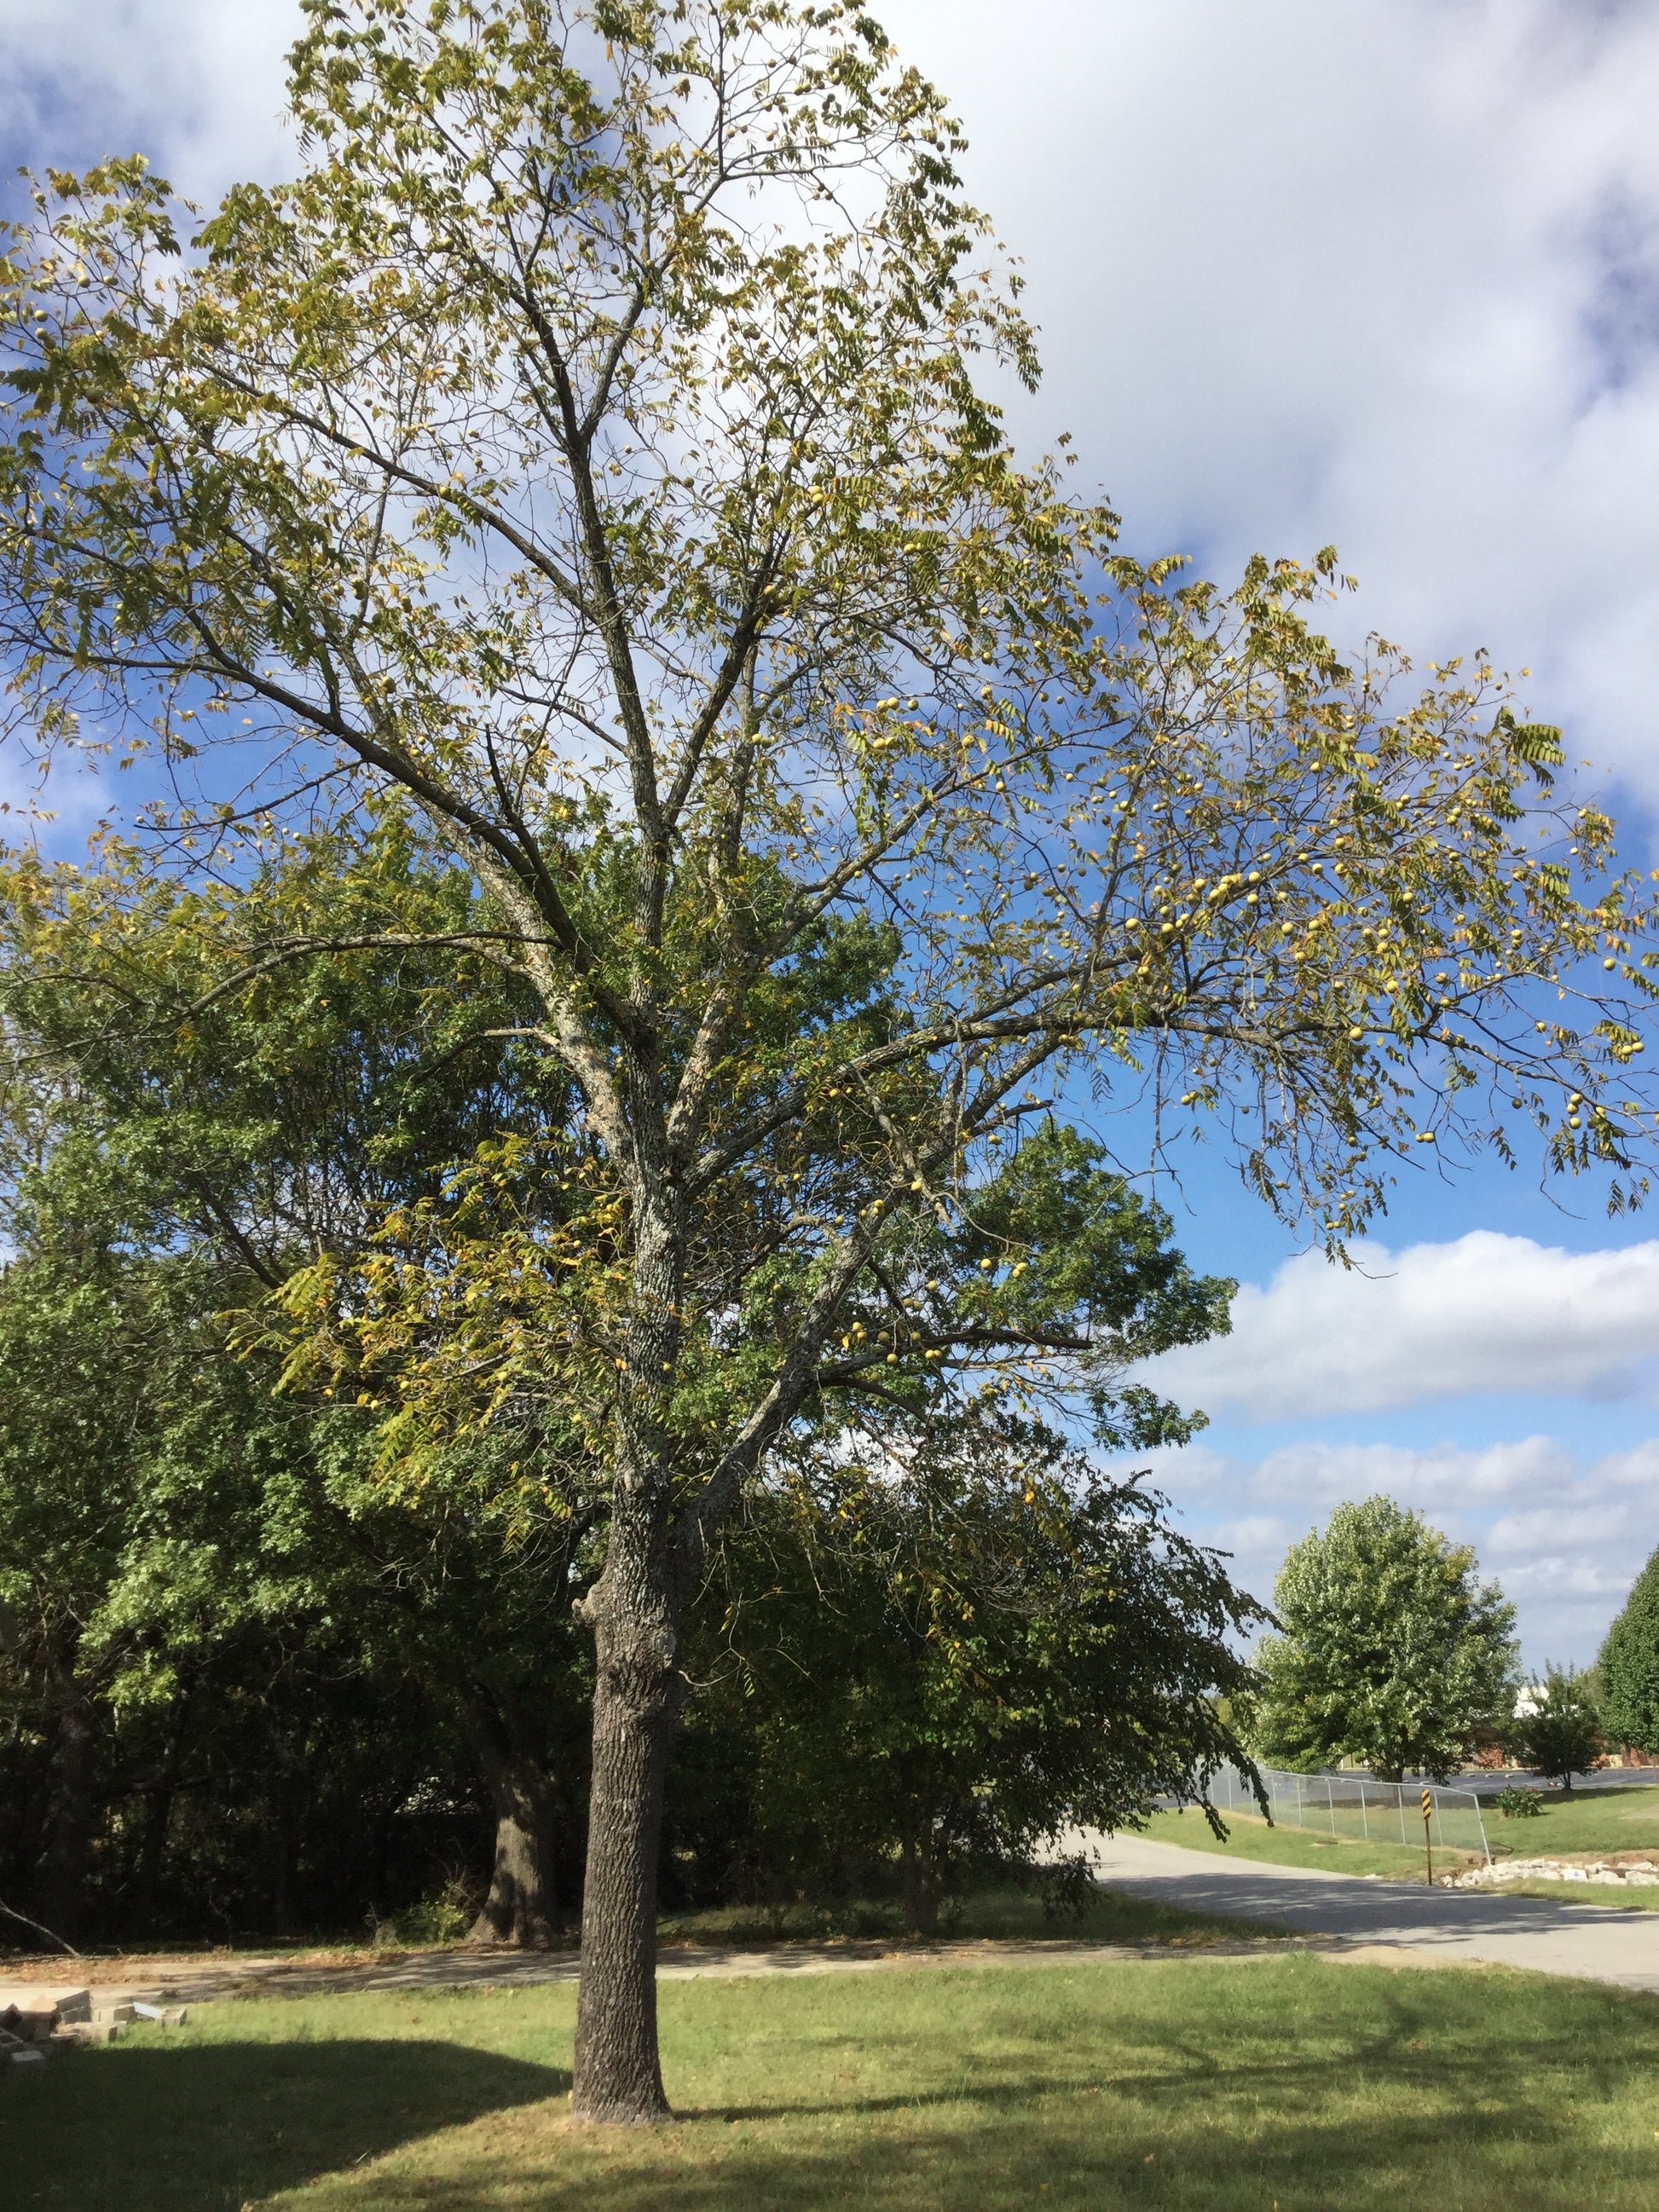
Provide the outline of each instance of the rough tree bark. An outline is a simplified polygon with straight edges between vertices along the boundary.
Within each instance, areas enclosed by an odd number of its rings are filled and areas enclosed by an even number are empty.
[[[470,1941],[536,1948],[550,1945],[557,1936],[556,1893],[552,1868],[556,1810],[552,1784],[517,1714],[482,1687],[468,1703],[468,1727],[489,1786],[496,1821],[490,1888],[470,1932]]]
[[[590,2121],[637,2124],[669,2118],[658,2057],[655,1989],[657,1885],[665,1771],[685,1690],[678,1668],[678,1579],[660,1516],[648,1511],[618,1515],[604,1573],[578,1609],[596,1639],[596,1673],[592,1711],[592,1759],[572,2115]]]
[[[669,2118],[658,2054],[655,1988],[657,1881],[666,1767],[685,1691],[678,1664],[684,1562],[674,1522],[671,1443],[665,1426],[665,1377],[672,1378],[681,1346],[681,1306],[685,1261],[685,1212],[677,1177],[668,1171],[666,1115],[655,1115],[634,1132],[636,1230],[631,1311],[617,1407],[618,1463],[604,1571],[575,1611],[594,1637],[596,1666],[592,1720],[592,1774],[571,2114],[580,2120],[637,2124]]]
[[[772,1385],[702,1487],[699,1504],[678,1516],[672,1444],[663,1420],[664,1377],[672,1377],[678,1352],[685,1251],[684,1210],[676,1181],[636,1139],[633,1155],[647,1167],[636,1182],[635,1300],[618,1399],[620,1446],[605,1569],[576,1611],[595,1638],[592,1776],[572,2113],[579,2120],[640,2124],[671,2118],[659,2074],[655,2011],[656,1902],[665,1771],[687,1686],[679,1667],[679,1627],[684,1594],[726,1507],[805,1396],[829,1323],[866,1256],[871,1230],[856,1231],[840,1262],[821,1279]]]

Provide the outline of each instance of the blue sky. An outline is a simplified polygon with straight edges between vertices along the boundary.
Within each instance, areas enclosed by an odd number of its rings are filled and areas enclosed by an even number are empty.
[[[1420,660],[1483,644],[1528,679],[1529,706],[1565,726],[1588,785],[1613,798],[1627,860],[1653,866],[1659,798],[1655,707],[1659,618],[1659,9],[1597,0],[892,0],[877,14],[955,102],[970,132],[969,181],[1024,267],[1048,371],[1039,395],[1012,404],[1023,440],[1075,434],[1079,484],[1109,495],[1136,551],[1186,550],[1224,578],[1253,550],[1303,554],[1334,540],[1364,588],[1345,619],[1400,641]],[[1488,1164],[1410,1180],[1355,1274],[1308,1257],[1206,1157],[1176,1192],[1162,1193],[1195,1261],[1246,1283],[1231,1340],[1172,1361],[1163,1381],[1214,1416],[1203,1442],[1158,1469],[1193,1528],[1234,1547],[1246,1581],[1265,1594],[1285,1546],[1345,1497],[1383,1487],[1471,1541],[1518,1604],[1528,1658],[1589,1658],[1659,1529],[1659,1212],[1609,1223],[1592,1188],[1553,1194]],[[276,175],[292,161],[279,125],[281,58],[298,9],[277,0],[0,0],[0,163],[70,164],[140,145],[192,198],[209,203],[239,173]]]

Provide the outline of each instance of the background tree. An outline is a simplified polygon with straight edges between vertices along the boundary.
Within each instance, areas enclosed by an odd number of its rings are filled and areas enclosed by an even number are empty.
[[[1593,1672],[1549,1665],[1543,1684],[1525,1684],[1517,1700],[1513,1719],[1503,1734],[1506,1748],[1526,1766],[1560,1783],[1564,1791],[1570,1791],[1574,1773],[1589,1771],[1598,1764],[1603,1747],[1599,1687]]]
[[[1601,1695],[1601,1723],[1608,1740],[1651,1753],[1659,1750],[1659,1551],[1656,1551],[1636,1579],[1624,1606],[1608,1630],[1596,1665]]]
[[[1348,1759],[1361,1760],[1382,1778],[1397,1781],[1409,1771],[1443,1780],[1463,1759],[1472,1731],[1507,1717],[1515,1676],[1514,1611],[1496,1584],[1477,1581],[1475,1556],[1384,1496],[1338,1506],[1326,1527],[1291,1547],[1276,1582],[1273,1603],[1279,1632],[1263,1639],[1256,1657],[1261,1684],[1252,1729],[1253,1746],[1264,1761],[1314,1770]]]
[[[71,1190],[80,1237],[169,1265],[190,1254],[196,1306],[175,1321],[228,1402],[269,1390],[276,1370],[267,1352],[238,1375],[224,1326],[325,1251],[339,1261],[365,1248],[398,1206],[431,1188],[483,1138],[541,1125],[540,1070],[514,1050],[507,1003],[500,1037],[475,1039],[490,972],[441,971],[398,938],[465,921],[465,880],[438,868],[397,817],[382,817],[362,851],[323,835],[276,852],[231,891],[135,896],[129,854],[110,843],[94,869],[48,868],[21,854],[3,884],[6,959],[0,985],[17,1064],[3,1206],[27,1237],[36,1218],[57,1218]],[[586,1650],[568,1613],[587,1524],[568,1515],[527,1514],[510,1425],[455,1447],[448,1490],[392,1492],[374,1479],[377,1425],[371,1412],[289,1395],[278,1420],[289,1439],[283,1481],[248,1468],[239,1489],[241,1551],[282,1551],[295,1606],[349,1624],[353,1670],[413,1674],[471,1745],[496,1810],[494,1870],[474,1933],[480,1938],[544,1943],[556,1932],[555,1859],[579,1865]],[[214,985],[242,964],[225,939],[227,907],[278,937],[299,908],[347,945],[374,938],[356,957],[276,963],[254,993],[216,996]],[[123,1024],[119,1006],[199,1004],[187,1029]],[[204,1461],[233,1459],[247,1432],[233,1423],[228,1435],[203,1434]],[[40,1407],[60,1407],[63,1389],[40,1376]],[[79,1308],[64,1318],[67,1342],[85,1322]]]
[[[723,1520],[797,1422],[907,1366],[940,1389],[992,1361],[1078,1398],[1106,1390],[1121,1347],[1078,1306],[1042,1308],[1020,1249],[1000,1245],[975,1296],[941,1301],[911,1261],[941,1220],[965,1237],[989,1156],[1047,1097],[1154,1097],[1159,1133],[1218,1115],[1255,1188],[1336,1243],[1379,1206],[1393,1164],[1424,1146],[1539,1130],[1555,1169],[1611,1168],[1616,1203],[1638,1194],[1643,895],[1609,873],[1611,823],[1547,803],[1555,733],[1522,720],[1491,668],[1443,669],[1420,701],[1390,703],[1398,654],[1346,665],[1306,619],[1334,571],[1253,563],[1233,596],[1112,556],[1110,513],[1065,498],[1057,467],[1020,468],[974,376],[981,356],[1030,380],[1032,342],[955,177],[956,126],[867,17],[785,5],[483,6],[457,14],[383,0],[312,0],[290,82],[309,169],[282,191],[239,188],[188,246],[167,192],[135,160],[52,183],[7,263],[13,431],[0,456],[0,623],[21,740],[49,753],[114,731],[198,781],[153,822],[155,867],[230,862],[241,815],[283,822],[404,793],[484,898],[465,956],[506,964],[569,1090],[542,1154],[582,1164],[550,1271],[583,1255],[539,1361],[582,1418],[546,1474],[606,1496],[605,1564],[584,1604],[595,1648],[593,1767],[574,2110],[590,2118],[660,2117],[651,1936],[662,1781],[684,1694],[680,1623]],[[473,1312],[524,1353],[510,1188],[473,1193]],[[857,937],[886,947],[862,1002],[788,1037],[767,1018]],[[884,1350],[845,1328],[849,1299],[889,1300]],[[249,983],[295,946],[249,938]]]
[[[464,992],[412,938],[454,921],[459,890],[394,814],[359,853],[320,835],[272,854],[234,889],[133,896],[126,854],[112,846],[92,871],[18,860],[6,882],[9,960],[1,976],[26,1101],[58,1079],[70,1129],[49,1152],[48,1176],[80,1157],[104,1176],[106,1241],[195,1253],[221,1305],[317,1272],[349,1279],[358,1335],[388,1320],[380,1270],[418,1291],[392,1334],[392,1392],[412,1341],[429,1364],[443,1319],[431,1293],[465,1227],[444,1193],[512,1183],[514,1233],[530,1250],[560,1223],[542,1150],[514,1147],[514,1130],[535,1131],[544,1072],[510,1036],[474,1039],[484,977]],[[482,1378],[492,1419],[443,1439],[441,1480],[408,1452],[377,1482],[382,1413],[329,1383],[287,1400],[293,1465],[274,1503],[256,1481],[245,1504],[259,1543],[273,1510],[292,1574],[308,1573],[306,1604],[350,1622],[366,1663],[407,1669],[471,1741],[498,1809],[495,1875],[474,1935],[543,1942],[552,1933],[554,1861],[580,1761],[563,1740],[574,1709],[567,1616],[573,1573],[590,1572],[568,1492],[546,1495],[547,1456],[522,1443],[548,1394],[504,1359]],[[1218,1576],[1170,1578],[1162,1623],[1137,1615],[1147,1642],[1132,1662],[1146,1698],[1113,1719],[1096,1711],[1093,1765],[1082,1761],[1069,1701],[1099,1699],[1130,1647],[1116,1617],[1087,1644],[1101,1664],[1066,1675],[1053,1622],[1085,1592],[1085,1553],[1104,1559],[1109,1518],[1116,1582],[1132,1583],[1112,1492],[1073,1513],[1048,1475],[1045,1565],[1018,1571],[994,1534],[1002,1498],[965,1465],[956,1504],[927,1484],[866,1494],[861,1522],[883,1531],[886,1581],[855,1597],[862,1637],[901,1588],[943,1593],[954,1573],[966,1607],[1047,1605],[1047,1629],[1003,1638],[997,1704],[1009,1706],[994,1804],[985,1700],[963,1705],[956,1784],[923,1774],[921,1735],[905,1756],[916,1772],[905,1834],[913,1909],[931,1920],[943,1881],[969,1837],[1013,1856],[1034,1816],[1091,1782],[1096,1813],[1109,1759],[1119,1806],[1151,1790],[1200,1787],[1209,1709],[1179,1705],[1184,1668],[1230,1668],[1206,1609],[1237,1603]],[[979,1194],[967,1238],[934,1232],[911,1261],[933,1272],[932,1291],[985,1307],[984,1261],[1007,1242],[1027,1252],[1027,1314],[1085,1310],[1139,1357],[1224,1322],[1227,1285],[1194,1277],[1168,1244],[1169,1221],[1099,1165],[1097,1149],[1060,1125],[1044,1123]],[[837,1833],[853,1836],[851,1776],[882,1766],[872,1731],[947,1701],[947,1681],[921,1682],[931,1648],[921,1620],[883,1645],[883,1701],[848,1687],[840,1724]],[[871,1409],[896,1421],[891,1449],[908,1452],[920,1378],[888,1358],[894,1315],[882,1290],[844,1312],[849,1364],[884,1374]],[[215,990],[240,964],[225,931],[258,908],[273,938],[297,907],[351,954],[274,963],[251,995]],[[1145,1390],[1097,1409],[1124,1446],[1172,1442],[1191,1429]],[[868,945],[826,962],[826,994],[860,989],[875,956]],[[136,1030],[117,1018],[121,1005],[191,1006],[185,1036],[171,1023]],[[862,1842],[866,1863],[890,1838],[890,1775]],[[826,1699],[848,1600],[810,1666]],[[802,1551],[789,1587],[795,1605],[828,1586]],[[1177,1596],[1194,1598],[1188,1661],[1176,1663]],[[1002,1473],[1023,1493],[1055,1447],[1033,1431],[1031,1474]],[[964,1445],[992,1433],[988,1406],[958,1426]],[[936,1539],[951,1514],[963,1524],[954,1565]],[[1031,1727],[1054,1714],[1037,1784]],[[15,1208],[40,1181],[27,1165],[14,1172]],[[460,1328],[458,1356],[476,1371],[477,1332]],[[825,1498],[818,1526],[837,1526],[844,1497]],[[769,1577],[752,1543],[738,1553],[746,1571]],[[1028,1727],[1017,1751],[1012,1715],[1022,1696]],[[811,1629],[772,1629],[809,1651]],[[532,1369],[550,1330],[528,1331]],[[756,1618],[728,1573],[726,1600]],[[521,1450],[536,1480],[517,1480]]]
[[[1139,1825],[1159,1796],[1200,1802],[1217,1766],[1245,1755],[1215,1704],[1249,1680],[1231,1638],[1263,1615],[1231,1585],[1218,1557],[1191,1544],[1167,1522],[1157,1494],[1103,1477],[1042,1428],[985,1409],[902,1433],[870,1437],[862,1459],[837,1449],[804,1457],[749,1510],[722,1549],[726,1695],[690,1713],[683,1759],[727,1735],[732,1701],[755,1737],[747,1821],[769,1843],[772,1864],[832,1888],[844,1869],[898,1863],[906,1928],[933,1934],[942,1899],[978,1869],[1027,1866],[1039,1844],[1073,1824],[1109,1830]]]
[[[0,1336],[9,1385],[0,1411],[0,1625],[9,1711],[7,1816],[0,1824],[9,1890],[61,1936],[100,1932],[124,1887],[154,1911],[187,1763],[208,1753],[210,1682],[236,1651],[258,1641],[282,1672],[261,1621],[339,1650],[319,1594],[316,1553],[276,1537],[281,1499],[307,1449],[303,1422],[226,1356],[213,1304],[225,1278],[194,1253],[133,1254],[112,1236],[93,1164],[61,1159],[24,1224],[14,1208],[8,1225],[21,1243],[0,1285]]]

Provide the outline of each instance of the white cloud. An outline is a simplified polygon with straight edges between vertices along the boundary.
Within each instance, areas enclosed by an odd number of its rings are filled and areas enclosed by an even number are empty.
[[[1361,617],[1425,653],[1480,643],[1538,669],[1532,704],[1568,718],[1584,751],[1619,767],[1659,802],[1650,678],[1659,617],[1659,9],[1561,0],[1279,0],[1269,9],[1220,0],[1051,0],[1015,16],[998,0],[885,0],[877,9],[908,54],[939,80],[970,128],[969,181],[1027,268],[1049,380],[1018,419],[1036,434],[1078,434],[1081,481],[1103,481],[1141,549],[1199,548],[1223,571],[1251,550],[1305,551],[1334,538],[1364,584]],[[143,143],[185,188],[210,201],[234,174],[274,174],[292,159],[279,125],[283,53],[301,23],[296,0],[0,0],[0,133],[21,157],[55,161]]]
[[[1571,719],[1583,751],[1614,763],[1659,798],[1650,673],[1659,617],[1659,9],[1584,7],[1580,0],[1279,0],[1268,9],[1217,0],[1055,0],[1014,21],[996,0],[888,0],[882,19],[959,105],[970,134],[969,181],[1026,264],[1049,380],[1021,421],[1079,433],[1083,476],[1104,481],[1139,547],[1204,549],[1224,568],[1250,550],[1304,551],[1334,539],[1364,585],[1363,617],[1425,653],[1480,644],[1538,670],[1531,702]]]
[[[1634,1447],[1607,1455],[1597,1463],[1605,1480],[1613,1485],[1646,1488],[1659,1486],[1659,1439],[1649,1439]]]
[[[1602,1400],[1632,1392],[1659,1346],[1659,1241],[1614,1250],[1574,1253],[1481,1230],[1445,1244],[1418,1244],[1396,1254],[1377,1243],[1356,1247],[1357,1268],[1346,1272],[1315,1253],[1297,1255],[1280,1268],[1267,1288],[1244,1285],[1234,1303],[1232,1334],[1152,1362],[1146,1376],[1182,1402],[1262,1420],[1398,1408],[1479,1393],[1530,1391]]]
[[[1616,1542],[1621,1545],[1632,1534],[1636,1516],[1627,1502],[1617,1501],[1596,1504],[1583,1503],[1503,1515],[1492,1525],[1487,1540],[1495,1553],[1524,1556],[1547,1555],[1553,1561],[1590,1547],[1599,1551]]]
[[[9,148],[33,166],[74,165],[101,155],[143,151],[185,195],[210,204],[237,178],[274,175],[292,163],[291,144],[283,121],[285,54],[303,26],[298,0],[0,0],[0,42],[7,58],[0,80],[0,132]]]
[[[1235,1581],[1267,1601],[1288,1547],[1325,1522],[1337,1504],[1382,1492],[1475,1549],[1483,1575],[1497,1579],[1516,1606],[1524,1658],[1534,1667],[1551,1658],[1585,1662],[1594,1656],[1634,1577],[1659,1541],[1659,1438],[1583,1463],[1557,1439],[1540,1435],[1474,1450],[1446,1444],[1421,1449],[1346,1443],[1310,1443],[1273,1451],[1258,1462],[1228,1458],[1209,1445],[1154,1455],[1154,1480],[1181,1510],[1183,1523],[1196,1538],[1232,1554]]]
[[[1445,1445],[1420,1449],[1385,1443],[1362,1444],[1307,1443],[1285,1447],[1268,1455],[1249,1480],[1252,1495],[1281,1504],[1295,1498],[1322,1509],[1355,1496],[1381,1492],[1432,1496],[1443,1508],[1486,1506],[1507,1498],[1557,1494],[1576,1472],[1572,1456],[1553,1439],[1542,1435],[1476,1449]]]

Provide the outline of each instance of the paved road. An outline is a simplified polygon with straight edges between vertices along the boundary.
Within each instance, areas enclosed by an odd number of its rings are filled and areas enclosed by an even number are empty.
[[[1326,1935],[1415,1953],[1441,1963],[1492,1962],[1659,1991],[1659,1914],[1470,1891],[1435,1890],[1351,1875],[1240,1860],[1139,1838],[1080,1832],[1074,1839],[1093,1856],[1100,1879],[1115,1888],[1188,1911],[1245,1917],[1311,1935]]]

